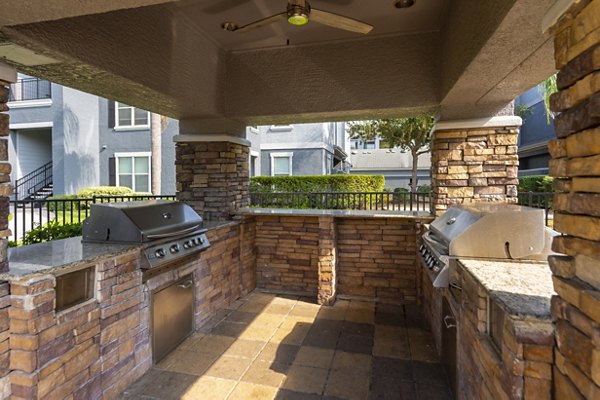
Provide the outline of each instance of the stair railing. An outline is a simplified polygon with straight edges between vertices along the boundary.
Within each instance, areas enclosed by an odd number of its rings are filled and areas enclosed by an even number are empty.
[[[22,177],[15,182],[15,192],[16,200],[22,200],[34,194],[53,183],[52,168],[52,160],[42,166],[27,174]]]

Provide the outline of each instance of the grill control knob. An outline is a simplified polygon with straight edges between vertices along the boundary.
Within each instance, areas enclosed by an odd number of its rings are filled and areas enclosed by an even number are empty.
[[[165,256],[165,252],[164,249],[160,248],[155,251],[155,256],[158,258],[163,258]]]
[[[178,244],[174,244],[169,248],[171,249],[169,249],[171,253],[175,254],[175,253],[179,252],[180,249]]]
[[[184,249],[188,249],[194,246],[195,246],[195,244],[193,240],[186,240],[183,245]]]
[[[440,267],[436,265],[434,266],[433,267],[433,271],[437,273],[438,272],[440,271]]]

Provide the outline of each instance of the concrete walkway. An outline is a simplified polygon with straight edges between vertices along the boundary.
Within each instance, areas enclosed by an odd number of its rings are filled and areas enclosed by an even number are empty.
[[[254,292],[234,305],[224,318],[206,332],[194,334],[123,393],[120,399],[258,399],[262,400],[273,399],[357,399],[451,399],[446,377],[432,344],[432,338],[418,308],[414,306],[397,306],[351,301],[338,301],[334,307],[321,307],[303,298],[272,295]]]

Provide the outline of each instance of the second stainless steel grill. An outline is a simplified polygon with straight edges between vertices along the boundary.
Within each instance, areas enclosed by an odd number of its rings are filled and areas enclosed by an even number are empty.
[[[209,242],[202,227],[202,218],[186,203],[161,200],[150,200],[128,202],[91,204],[90,216],[83,222],[83,242],[118,243],[144,243],[151,244],[144,251],[149,264],[148,268],[153,268],[167,264],[180,258],[203,250],[210,246]]]
[[[475,203],[473,204],[450,207],[443,215],[434,220],[422,238],[423,242],[420,249],[423,262],[432,278],[435,287],[447,287],[448,277],[451,259],[459,257],[509,259],[545,259],[550,251],[549,245],[554,231],[544,226],[544,210],[503,203]]]

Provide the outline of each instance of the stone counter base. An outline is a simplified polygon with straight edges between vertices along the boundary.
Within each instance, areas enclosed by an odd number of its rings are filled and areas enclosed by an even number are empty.
[[[254,229],[252,219],[247,219],[244,223],[232,224],[206,232],[212,247],[197,256],[181,260],[170,271],[144,281],[140,266],[144,261],[138,249],[117,257],[113,256],[92,264],[81,264],[81,268],[93,266],[96,272],[96,298],[60,312],[55,312],[56,296],[56,278],[52,275],[41,275],[0,285],[0,398],[25,399],[113,399],[153,365],[150,328],[152,291],[176,280],[180,276],[192,273],[195,290],[195,325],[197,329],[237,299],[255,288],[253,236]]]
[[[294,292],[317,297],[320,304],[331,304],[337,296],[393,303],[415,303],[417,298],[416,242],[418,219],[410,218],[334,218],[330,216],[260,216],[256,215],[257,288],[276,292]]]

